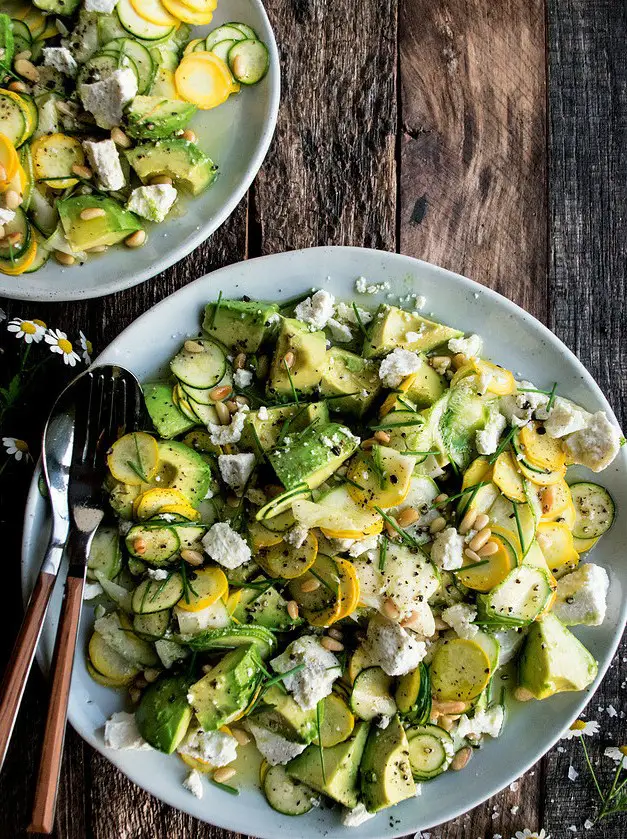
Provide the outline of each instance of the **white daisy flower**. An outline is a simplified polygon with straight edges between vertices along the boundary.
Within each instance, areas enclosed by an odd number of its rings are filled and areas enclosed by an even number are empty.
[[[12,456],[18,461],[21,461],[23,458],[27,460],[30,459],[29,447],[26,441],[17,438],[9,437],[2,437],[2,443],[5,448],[7,455]]]
[[[627,746],[618,747],[614,746],[605,749],[604,754],[607,757],[613,760],[617,765],[620,764],[622,769],[627,769]]]
[[[33,342],[38,343],[44,338],[46,330],[46,325],[43,321],[35,319],[31,320],[25,320],[18,318],[14,318],[8,323],[7,328],[8,332],[15,333],[16,339],[22,339],[28,344]]]
[[[72,343],[67,338],[67,334],[59,330],[55,330],[49,329],[45,335],[45,340],[50,346],[51,351],[62,355],[64,363],[73,368],[78,360],[80,362],[80,356],[74,351]]]
[[[561,739],[568,740],[583,736],[593,736],[599,733],[600,729],[600,726],[598,722],[593,720],[585,721],[580,719],[575,721],[567,731],[562,735]]]
[[[525,828],[521,831],[517,831],[515,834],[515,839],[550,839],[550,835],[546,834],[544,829],[542,829],[538,832],[529,830],[528,828]]]
[[[93,347],[91,342],[86,337],[82,331],[79,331],[79,344],[82,351],[81,355],[86,364],[89,365],[91,364],[91,354],[93,351]]]

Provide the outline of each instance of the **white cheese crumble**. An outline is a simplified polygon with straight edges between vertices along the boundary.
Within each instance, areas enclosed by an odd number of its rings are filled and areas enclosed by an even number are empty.
[[[148,750],[152,748],[142,737],[139,732],[134,714],[122,711],[114,713],[109,720],[105,721],[104,734],[104,743],[107,748],[118,750]]]
[[[463,563],[464,537],[453,527],[448,527],[437,534],[434,540],[431,553],[431,561],[437,566],[444,570],[451,571],[462,567]]]
[[[203,631],[208,628],[216,629],[228,626],[230,622],[230,618],[222,600],[221,599],[214,603],[200,610],[192,611],[180,608],[178,605],[174,607],[174,615],[177,620],[181,634],[187,636],[193,636]]]
[[[307,747],[305,744],[295,743],[248,720],[247,724],[250,731],[253,735],[257,748],[261,754],[271,766],[280,765],[284,765],[304,751]]]
[[[368,311],[359,307],[354,308],[354,306],[341,302],[336,305],[336,317],[341,320],[351,324],[358,325],[360,319],[363,325],[365,325],[371,322],[373,318],[372,314]],[[355,312],[355,308],[357,309],[357,313]]]
[[[156,184],[135,188],[132,192],[126,205],[127,209],[144,218],[157,223],[164,221],[178,195],[177,189],[170,184]]]
[[[606,613],[606,601],[609,588],[609,578],[606,570],[602,567],[592,563],[585,563],[559,580],[557,585],[556,598],[553,610],[557,617],[567,626],[577,625],[581,624],[595,626],[602,624]]]
[[[206,732],[199,728],[190,732],[178,749],[180,753],[210,764],[213,768],[217,768],[225,766],[237,759],[237,740],[231,735],[221,731],[210,731]]]
[[[506,424],[505,418],[497,409],[489,409],[488,419],[483,429],[477,430],[475,437],[475,443],[477,450],[480,455],[488,455],[493,454],[497,450],[501,434],[505,428]]]
[[[390,290],[390,283],[386,281],[379,283],[369,283],[365,277],[359,276],[355,282],[355,289],[358,293],[371,295]]]
[[[55,69],[61,73],[74,78],[78,70],[78,64],[69,50],[65,47],[49,47],[43,49],[43,53],[44,65]]]
[[[204,790],[203,789],[201,774],[195,769],[193,768],[182,783],[182,786],[194,795],[198,799],[202,799]]]
[[[245,369],[241,368],[236,370],[233,377],[235,386],[239,389],[244,389],[250,386],[253,379],[253,375],[252,371]]]
[[[117,4],[118,0],[84,0],[84,7],[86,12],[97,12],[105,14],[111,14],[114,10]]]
[[[242,405],[236,413],[231,417],[231,421],[229,425],[222,425],[209,423],[207,427],[210,433],[211,442],[215,445],[224,445],[230,443],[236,443],[240,441],[247,414],[249,410],[248,405]]]
[[[405,336],[405,343],[414,343],[420,340],[422,331],[424,331],[424,324],[422,324],[420,332],[412,331],[408,331]]]
[[[489,709],[476,711],[472,719],[469,719],[467,715],[463,714],[459,721],[456,733],[460,738],[478,739],[481,735],[486,734],[494,738],[498,737],[501,731],[504,720],[504,713],[502,705],[496,705]]]
[[[306,323],[315,330],[320,330],[324,328],[334,313],[335,297],[325,290],[319,290],[296,306],[295,311],[295,317]]]
[[[572,462],[585,466],[595,472],[600,472],[612,463],[620,449],[620,432],[608,419],[604,411],[599,411],[591,416],[586,427],[567,436],[563,443],[564,450]]]
[[[399,624],[382,616],[376,616],[371,619],[368,626],[366,642],[366,648],[372,660],[390,676],[404,675],[417,667],[426,654],[426,646],[424,642],[417,640]]]
[[[14,220],[16,215],[15,211],[8,209],[0,207],[0,225],[4,225],[9,223]]]
[[[340,819],[344,827],[358,827],[375,816],[377,814],[368,812],[364,804],[361,802],[351,809],[345,808]]]
[[[218,455],[218,465],[223,481],[238,494],[242,492],[254,469],[256,460],[255,454],[250,453],[240,453],[231,455]]]
[[[382,360],[379,370],[379,377],[387,388],[397,388],[406,377],[420,369],[422,362],[418,355],[414,352],[400,348],[396,348],[386,357]]]
[[[349,555],[354,558],[362,556],[363,554],[377,549],[379,541],[379,536],[375,534],[359,540],[355,540],[348,548]]]
[[[469,639],[473,638],[478,632],[478,627],[473,624],[477,614],[476,609],[464,603],[458,603],[443,610],[441,617],[456,633],[460,638]]]
[[[266,406],[262,406],[257,410],[257,415],[259,420],[264,421],[268,420],[269,416],[269,414]]]
[[[350,327],[341,323],[334,318],[330,318],[327,323],[327,326],[331,332],[331,336],[337,343],[347,343],[351,341],[353,336]]]
[[[299,549],[303,545],[307,538],[309,532],[308,528],[297,524],[289,530],[289,531],[284,537],[284,541],[296,549]]]
[[[586,428],[591,415],[571,401],[560,397],[556,397],[549,413],[543,410],[537,412],[538,417],[545,420],[544,427],[548,436],[557,439]]]
[[[202,539],[203,546],[207,554],[216,562],[226,568],[233,569],[238,567],[251,559],[251,552],[250,548],[243,538],[226,522],[216,522],[209,530]]]
[[[500,402],[500,407],[502,412],[510,424],[521,427],[527,424],[532,418],[535,411],[540,412],[543,407],[548,403],[549,397],[545,394],[529,392],[537,389],[533,383],[524,380],[516,383],[518,392],[514,394],[501,397]]]
[[[335,680],[340,677],[342,672],[338,660],[334,654],[322,646],[316,636],[303,636],[291,642],[283,653],[272,660],[271,665],[277,673],[284,673],[300,664],[304,664],[305,668],[285,678],[282,683],[292,695],[299,706],[304,710],[315,708],[318,702],[330,694]]]
[[[165,580],[169,575],[167,569],[148,569],[147,574],[151,579],[159,581]]]
[[[80,84],[79,89],[79,94],[85,109],[93,114],[99,127],[106,129],[110,129],[120,124],[122,120],[124,107],[137,95],[137,78],[135,72],[129,67],[123,67],[116,70],[106,79],[90,84]]]
[[[101,189],[114,191],[122,189],[125,185],[125,179],[116,145],[112,140],[107,139],[98,142],[84,141],[83,146],[90,164],[98,177],[98,184]]]
[[[94,599],[103,593],[103,589],[99,582],[86,582],[84,586],[83,593],[83,600],[87,600],[86,601]]]
[[[483,341],[481,337],[475,333],[466,338],[451,338],[448,342],[448,347],[449,351],[456,354],[460,353],[465,355],[469,358],[477,357],[481,354],[483,347]]]

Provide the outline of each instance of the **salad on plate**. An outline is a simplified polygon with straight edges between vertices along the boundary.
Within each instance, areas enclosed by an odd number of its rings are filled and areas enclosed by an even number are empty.
[[[105,746],[112,748],[151,748],[176,755],[187,767],[184,785],[200,798],[207,780],[236,795],[242,765],[253,750],[262,756],[258,780],[269,805],[285,815],[303,815],[322,802],[340,805],[342,823],[351,827],[408,798],[445,771],[462,771],[476,750],[506,729],[508,710],[515,702],[547,699],[563,691],[586,691],[597,675],[597,662],[571,629],[604,621],[609,580],[605,569],[587,557],[616,517],[611,495],[591,477],[573,477],[571,465],[599,473],[612,462],[624,440],[604,412],[590,413],[553,387],[536,386],[484,357],[482,338],[422,316],[416,295],[370,309],[319,290],[283,304],[219,298],[207,304],[198,334],[185,341],[169,364],[169,377],[142,385],[152,427],[121,437],[108,453],[110,519],[96,534],[90,555],[86,595],[96,607],[88,654],[88,671],[99,684],[127,691],[132,712],[117,711],[105,725]]]
[[[144,245],[151,225],[183,212],[181,195],[196,197],[212,185],[219,167],[203,150],[203,142],[193,129],[195,111],[215,108],[246,86],[254,85],[266,75],[269,65],[269,51],[251,27],[239,21],[220,26],[201,36],[190,28],[211,23],[216,0],[63,0],[37,0],[33,3],[9,2],[0,15],[0,272],[14,276],[39,270],[52,255],[64,266],[79,264],[121,242],[133,249]]]

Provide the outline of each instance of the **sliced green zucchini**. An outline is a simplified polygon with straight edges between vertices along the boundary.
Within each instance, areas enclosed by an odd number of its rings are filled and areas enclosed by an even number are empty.
[[[35,258],[29,267],[24,270],[24,273],[33,273],[43,267],[49,259],[51,252],[45,245],[46,238],[33,224],[32,235],[37,244],[37,249]]]
[[[156,580],[149,578],[140,583],[133,593],[132,600],[133,611],[137,614],[149,614],[166,610],[174,607],[184,594],[184,586],[182,576],[177,572],[173,572],[164,580]]]
[[[265,774],[263,784],[263,792],[270,806],[278,812],[285,815],[292,816],[304,815],[313,808],[317,800],[317,795],[314,790],[302,783],[290,777],[282,765],[270,766]]]
[[[228,64],[228,57],[230,49],[238,42],[234,39],[227,39],[217,43],[212,47],[211,51]]]
[[[257,40],[258,36],[254,29],[248,25],[240,22],[231,21],[224,25],[227,26],[233,27],[241,31],[247,39],[252,39]]]
[[[205,43],[205,51],[211,51],[215,45],[221,41],[228,39],[232,39],[238,41],[244,40],[249,36],[236,25],[232,24],[227,24],[218,27],[208,34]]]
[[[122,555],[118,528],[114,526],[100,526],[96,532],[92,540],[88,559],[87,574],[90,579],[96,579],[95,572],[100,572],[108,579],[112,579],[119,574],[122,564]]]
[[[290,509],[293,502],[300,499],[309,498],[311,495],[311,491],[307,485],[303,481],[303,484],[296,486],[276,497],[269,502],[256,513],[256,519],[265,523],[268,519],[276,517]]]
[[[11,234],[19,233],[21,237],[16,244],[4,247],[0,247],[0,258],[5,260],[9,259],[17,259],[28,250],[31,238],[31,226],[23,209],[19,206],[15,211],[15,216],[13,220],[3,225],[5,233],[5,237]]]
[[[208,339],[194,341],[202,351],[198,352],[190,352],[183,347],[170,363],[171,372],[184,384],[194,388],[204,389],[216,386],[225,375],[227,362],[225,352],[216,344]]]
[[[24,106],[20,104],[17,97],[9,92],[0,92],[0,133],[3,133],[15,147],[18,147],[26,137],[28,133],[27,128],[27,118],[25,113]]]
[[[138,635],[146,640],[154,641],[163,638],[169,626],[171,618],[171,611],[169,609],[161,611],[145,614],[136,614],[133,619],[133,629]]]
[[[270,630],[260,626],[250,625],[239,627],[235,626],[222,629],[209,629],[182,640],[190,649],[198,651],[222,650],[251,645],[256,646],[260,656],[266,660],[276,648],[277,644],[275,636]]]
[[[610,494],[604,487],[592,482],[578,482],[570,485],[570,488],[576,514],[575,524],[573,530],[573,536],[579,539],[588,539],[597,538],[604,534],[612,525],[615,515],[615,504]]]
[[[380,667],[370,667],[361,671],[355,680],[350,700],[352,711],[362,719],[368,721],[380,716],[392,716],[396,713],[397,705],[391,693],[392,677],[388,676]]]
[[[118,61],[121,55],[128,56],[132,60],[138,76],[138,94],[143,95],[148,89],[153,81],[156,69],[150,50],[137,41],[129,38],[117,38],[107,43],[103,48],[102,52],[106,54],[111,53],[115,53],[118,57]]]
[[[429,671],[422,661],[415,670],[399,678],[395,694],[395,698],[399,714],[409,719],[413,722],[420,724],[427,722],[430,716],[432,703],[431,696],[431,688]]]
[[[484,617],[489,621],[502,621],[503,626],[522,626],[533,622],[547,606],[553,593],[548,574],[538,566],[522,565],[512,570],[503,581],[486,595],[478,595],[477,602],[479,609],[479,623]]]
[[[228,54],[228,64],[235,79],[243,85],[254,85],[261,81],[268,72],[270,62],[268,49],[262,41],[249,39],[238,42],[232,46]]]
[[[146,527],[142,525],[135,525],[129,530],[125,541],[127,549],[131,555],[153,565],[159,565],[168,564],[168,560],[180,551],[180,540],[176,530],[170,527]]]
[[[413,776],[416,781],[425,781],[433,778],[445,771],[449,766],[455,754],[453,741],[448,732],[436,725],[428,724],[408,728],[406,732],[409,745],[409,758]]]

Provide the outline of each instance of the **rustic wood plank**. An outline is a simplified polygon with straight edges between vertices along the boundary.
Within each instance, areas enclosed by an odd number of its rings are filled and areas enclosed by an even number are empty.
[[[283,90],[278,124],[272,150],[256,181],[253,217],[254,246],[264,253],[325,244],[367,246],[391,250],[395,248],[396,168],[395,163],[396,105],[396,0],[363,0],[356,6],[344,0],[270,0],[265,4],[273,24],[281,53]]]
[[[549,1],[549,76],[550,134],[549,202],[550,230],[549,294],[551,302],[551,328],[570,346],[596,378],[624,426],[627,419],[627,350],[624,339],[627,279],[625,242],[627,238],[627,186],[624,175],[627,169],[627,65],[624,59],[624,36],[627,26],[626,4],[605,0],[589,3],[584,0]],[[582,823],[593,813],[596,802],[578,743],[570,742],[553,751],[544,761],[543,825],[555,838],[573,834],[566,829],[573,825],[589,839],[622,839],[627,833],[627,815],[617,816],[586,832]],[[590,744],[597,765],[606,781],[613,768],[605,759],[597,761],[605,746],[627,743],[627,722],[624,715],[627,648],[625,642],[587,711],[588,719],[598,719],[603,733]],[[580,774],[574,783],[566,780],[571,764]],[[618,710],[620,716],[610,717],[609,706]]]
[[[464,274],[505,294],[541,318],[546,317],[545,78],[545,29],[543,0],[517,0],[434,3],[423,0],[400,0],[399,9],[401,108],[400,165],[400,250]]]

